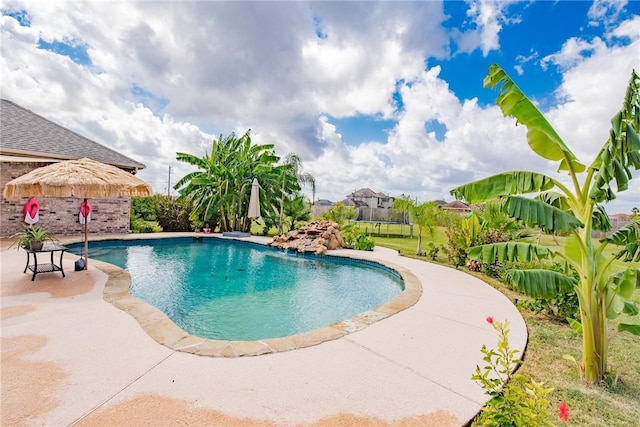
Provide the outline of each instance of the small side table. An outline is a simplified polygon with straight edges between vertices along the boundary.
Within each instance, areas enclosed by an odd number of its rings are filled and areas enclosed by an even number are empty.
[[[24,249],[27,253],[27,263],[23,272],[24,274],[28,270],[33,271],[32,279],[30,280],[34,281],[37,274],[43,273],[60,271],[62,273],[62,277],[66,277],[63,269],[62,262],[63,254],[68,249],[64,246],[56,244],[45,244],[40,250]],[[37,253],[50,253],[50,263],[38,264]],[[59,264],[55,264],[54,259],[54,252],[60,252]],[[30,264],[30,258],[33,255],[34,264]]]

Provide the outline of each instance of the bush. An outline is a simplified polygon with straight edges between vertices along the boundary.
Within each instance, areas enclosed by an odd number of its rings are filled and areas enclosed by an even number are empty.
[[[431,241],[427,246],[427,250],[426,253],[432,260],[436,260],[438,254],[441,248]]]
[[[554,425],[548,420],[550,402],[548,397],[552,390],[520,373],[511,374],[514,366],[520,365],[523,361],[516,357],[519,351],[510,349],[508,335],[510,331],[508,320],[502,322],[494,321],[492,317],[488,317],[487,321],[491,324],[498,334],[497,350],[489,349],[483,344],[481,351],[484,356],[483,360],[488,364],[482,368],[478,365],[471,378],[483,388],[484,392],[492,398],[473,421],[473,426],[489,426],[493,427],[512,426],[550,426]]]
[[[147,197],[133,197],[131,200],[131,217],[135,217],[146,221],[155,221],[156,218],[154,208],[154,203],[153,201],[155,196],[151,196]]]
[[[163,230],[156,221],[147,221],[143,219],[137,218],[131,218],[131,224],[130,228],[133,233],[151,233],[160,232]]]
[[[172,232],[173,231],[192,231],[190,218],[191,212],[191,206],[189,202],[183,201],[179,201],[175,198],[171,196],[155,195],[153,197],[153,206],[157,222],[164,231]]]

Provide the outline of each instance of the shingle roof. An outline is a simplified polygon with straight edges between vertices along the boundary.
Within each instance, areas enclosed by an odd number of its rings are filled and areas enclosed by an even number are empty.
[[[28,157],[43,157],[55,159],[70,160],[86,157],[127,170],[140,170],[146,166],[107,147],[78,134],[6,99],[1,99],[0,120],[0,154]]]
[[[451,209],[466,210],[470,210],[470,209],[469,205],[461,201],[455,200],[453,201],[440,206],[440,207]]]
[[[388,198],[389,196],[381,192],[375,192],[369,188],[362,188],[360,189],[355,191],[346,197],[353,198],[370,198],[374,197],[381,198]]]

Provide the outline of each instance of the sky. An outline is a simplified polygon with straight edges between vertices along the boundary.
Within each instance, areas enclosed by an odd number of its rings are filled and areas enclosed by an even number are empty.
[[[611,118],[620,110],[632,69],[640,70],[640,1],[392,1],[388,2],[220,1],[95,1],[5,0],[1,1],[1,96],[147,165],[138,175],[160,193],[177,194],[171,187],[192,168],[176,160],[176,151],[203,156],[219,136],[250,131],[255,144],[274,144],[277,155],[299,154],[304,171],[316,178],[316,199],[342,200],[351,192],[366,187],[395,197],[405,195],[423,201],[439,199],[452,202],[451,188],[510,169],[542,172],[569,184],[568,176],[557,172],[558,164],[539,158],[526,144],[525,128],[503,115],[495,104],[496,92],[481,85],[491,63],[499,64],[542,112],[580,161],[589,165],[608,138]],[[628,189],[605,207],[609,213],[630,213],[633,207],[640,207],[640,173],[636,171]],[[303,191],[311,199],[310,188]]]

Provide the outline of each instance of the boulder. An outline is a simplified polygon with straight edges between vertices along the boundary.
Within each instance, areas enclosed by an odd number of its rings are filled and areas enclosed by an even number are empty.
[[[312,252],[318,254],[324,254],[328,250],[334,250],[344,246],[343,240],[338,228],[338,224],[331,221],[324,220],[313,222],[306,226],[282,236],[275,236],[269,246],[276,247],[288,250],[295,250],[303,253]]]

